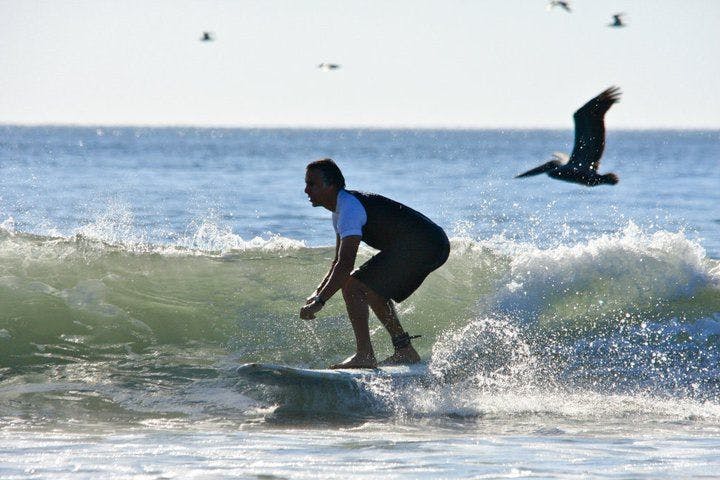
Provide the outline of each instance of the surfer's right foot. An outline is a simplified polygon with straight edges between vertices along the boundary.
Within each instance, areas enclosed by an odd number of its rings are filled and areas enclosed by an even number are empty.
[[[379,365],[381,366],[404,365],[419,363],[421,360],[420,356],[412,346],[409,345],[403,348],[396,348],[394,354],[382,361]]]
[[[376,368],[378,364],[373,353],[364,355],[356,354],[346,359],[342,362],[330,366],[330,369],[348,369],[371,368]]]

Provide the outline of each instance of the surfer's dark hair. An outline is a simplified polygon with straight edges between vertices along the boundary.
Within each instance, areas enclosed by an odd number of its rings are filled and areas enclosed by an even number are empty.
[[[340,189],[345,189],[345,179],[340,169],[334,161],[328,157],[324,159],[316,160],[307,165],[306,169],[308,170],[312,169],[320,171],[321,174],[326,185],[333,185]]]

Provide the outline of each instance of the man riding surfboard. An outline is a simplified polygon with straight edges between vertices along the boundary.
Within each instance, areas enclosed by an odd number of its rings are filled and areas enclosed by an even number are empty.
[[[400,324],[393,302],[402,302],[418,288],[429,273],[443,265],[449,256],[449,241],[444,231],[424,215],[400,203],[376,194],[347,190],[342,172],[332,159],[323,159],[311,163],[306,167],[305,192],[314,207],[322,206],[333,213],[332,218],[336,236],[335,258],[323,280],[299,312],[302,319],[312,319],[338,290],[342,290],[348,314],[356,338],[356,354],[330,368],[373,368],[378,365],[370,339],[369,326],[369,306],[390,333],[395,353],[379,364],[386,365],[418,363],[421,359],[411,344],[411,337]],[[360,240],[380,251],[358,268],[353,271]]]

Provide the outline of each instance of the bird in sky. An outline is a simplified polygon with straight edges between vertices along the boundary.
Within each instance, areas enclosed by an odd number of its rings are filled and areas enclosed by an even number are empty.
[[[211,32],[207,31],[203,31],[202,34],[201,38],[200,36],[200,41],[207,42],[214,41],[214,34]]]
[[[340,65],[332,63],[327,63],[323,62],[318,65],[318,68],[324,71],[328,71],[335,70],[341,67],[340,66]]]
[[[568,1],[564,0],[550,0],[547,5],[546,9],[549,11],[553,9],[553,8],[557,6],[561,7],[568,12],[571,12],[571,8]]]
[[[617,184],[620,178],[614,173],[599,175],[597,171],[604,150],[605,138],[604,116],[613,104],[619,101],[621,93],[619,87],[610,87],[589,101],[574,113],[575,135],[573,151],[569,157],[565,154],[556,152],[553,156],[553,160],[514,177],[521,178],[545,173],[552,178],[582,184],[588,186],[596,186],[602,184]]]
[[[623,24],[622,17],[626,14],[622,13],[617,13],[612,16],[613,20],[613,21],[606,26],[610,27],[614,27],[617,28],[621,27],[625,27],[626,25],[624,22]]]

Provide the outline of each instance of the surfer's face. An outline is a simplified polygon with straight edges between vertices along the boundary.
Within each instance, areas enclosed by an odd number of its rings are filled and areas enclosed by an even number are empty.
[[[306,186],[304,191],[308,196],[311,203],[314,207],[321,206],[328,208],[332,204],[332,200],[337,194],[334,187],[331,185],[326,185],[322,174],[319,170],[313,169],[309,169],[306,171],[305,182]]]

